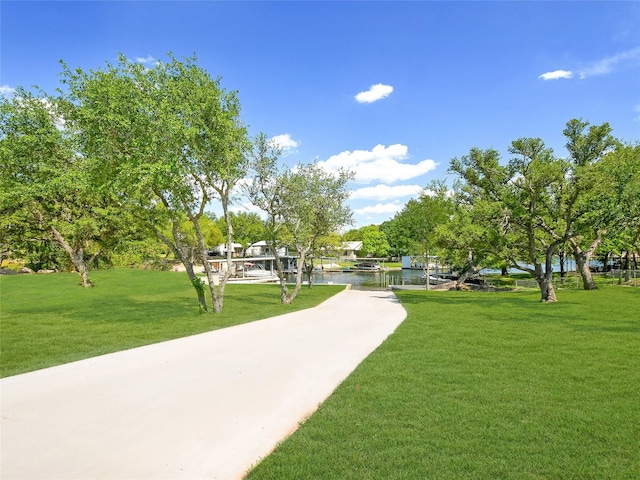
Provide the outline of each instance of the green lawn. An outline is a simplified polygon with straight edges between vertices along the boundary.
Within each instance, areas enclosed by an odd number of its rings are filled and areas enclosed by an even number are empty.
[[[391,337],[356,369],[300,428],[249,474],[248,479],[410,479],[640,479],[640,288],[604,287],[594,292],[574,290],[559,291],[559,304],[538,303],[539,292],[500,293],[397,291],[398,296],[409,314],[406,320]]]
[[[345,287],[318,285],[312,289],[302,288],[292,305],[280,304],[279,285],[227,285],[222,314],[200,314],[195,292],[184,273],[115,269],[105,271],[91,272],[97,286],[88,290],[78,286],[79,278],[74,274],[30,275],[0,276],[0,356],[1,376],[8,376],[133,347],[194,334],[251,321],[314,306]]]

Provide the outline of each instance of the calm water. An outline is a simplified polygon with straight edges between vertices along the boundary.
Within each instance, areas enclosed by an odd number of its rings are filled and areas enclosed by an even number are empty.
[[[390,284],[403,285],[425,285],[425,281],[422,277],[424,273],[422,270],[395,270],[387,272],[326,272],[314,274],[314,283],[319,284],[351,284],[355,287],[371,288],[384,287]],[[291,275],[289,281],[295,281],[295,276]],[[307,280],[306,276],[303,276],[303,281]]]

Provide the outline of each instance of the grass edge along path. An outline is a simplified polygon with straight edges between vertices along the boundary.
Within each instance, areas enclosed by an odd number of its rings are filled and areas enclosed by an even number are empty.
[[[504,293],[397,291],[398,296],[409,316],[388,339],[355,370],[303,425],[249,473],[247,479],[419,479],[484,478],[525,479],[628,479],[640,477],[640,289],[614,287],[591,291],[563,291],[559,304],[538,303],[538,292]]]
[[[97,287],[87,289],[79,286],[77,274],[24,275],[0,276],[0,368],[4,377],[127,349],[219,329],[313,307],[342,290],[344,286],[316,286],[312,289],[302,288],[292,305],[281,305],[279,286],[269,284],[227,285],[222,314],[200,314],[197,299],[185,273],[149,271],[130,269],[110,269],[91,272]]]

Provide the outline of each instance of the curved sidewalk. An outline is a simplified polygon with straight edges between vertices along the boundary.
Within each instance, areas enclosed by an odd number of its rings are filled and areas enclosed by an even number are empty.
[[[3,480],[27,478],[36,479],[238,479],[297,427],[365,357],[381,344],[405,318],[406,313],[391,292],[345,290],[315,308],[202,334],[98,357],[0,380],[1,401],[0,476]]]

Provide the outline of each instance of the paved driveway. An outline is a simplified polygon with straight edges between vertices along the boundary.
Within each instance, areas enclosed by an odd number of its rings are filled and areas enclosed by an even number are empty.
[[[1,427],[0,473],[3,480],[24,478],[41,479],[201,479],[238,479],[284,438],[328,396],[342,380],[404,320],[406,313],[391,292],[345,290],[316,308],[203,334],[85,360],[0,380]]]

